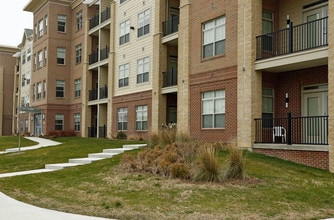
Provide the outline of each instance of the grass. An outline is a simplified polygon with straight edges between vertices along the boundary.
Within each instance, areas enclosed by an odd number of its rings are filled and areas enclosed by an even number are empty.
[[[19,141],[19,137],[17,136],[2,136],[4,137],[0,137],[0,151],[4,151],[9,148],[17,148],[18,146]],[[21,137],[20,142],[20,146],[23,147],[28,146],[32,146],[37,144],[39,144],[35,142],[25,138]]]
[[[245,168],[248,176],[245,180],[229,181],[223,184],[211,183],[199,183],[165,178],[147,174],[121,172],[118,168],[121,156],[118,156],[83,166],[71,168],[55,172],[7,178],[0,179],[0,191],[20,200],[42,207],[80,214],[121,219],[258,219],[316,219],[334,217],[334,174],[321,170],[312,168],[249,152],[244,150]],[[52,163],[51,160],[60,160],[68,154],[78,157],[83,154],[91,153],[103,148],[117,146],[123,142],[99,139],[62,138],[56,140],[65,144],[59,146],[36,150],[35,152],[26,152],[24,156],[35,157],[44,157],[43,162]],[[26,163],[27,158],[18,158],[22,155],[13,155],[16,164]],[[6,155],[0,155],[0,171],[4,166]],[[220,160],[228,156],[223,152],[219,154]]]

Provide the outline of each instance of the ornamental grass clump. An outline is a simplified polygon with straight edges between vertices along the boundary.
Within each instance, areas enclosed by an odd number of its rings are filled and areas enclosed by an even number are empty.
[[[243,154],[242,150],[238,149],[234,146],[231,146],[229,149],[229,155],[223,174],[223,178],[224,180],[239,179],[245,179],[245,168],[244,163]]]

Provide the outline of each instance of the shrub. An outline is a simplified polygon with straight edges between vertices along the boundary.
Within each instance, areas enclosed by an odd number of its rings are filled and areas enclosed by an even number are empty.
[[[244,161],[243,158],[242,150],[238,149],[235,147],[230,147],[229,152],[230,152],[225,169],[224,168],[223,178],[224,180],[233,179],[244,179],[245,177]]]
[[[164,146],[172,144],[176,141],[176,129],[170,129],[166,130],[163,130],[161,133],[161,138],[160,142],[162,146]]]
[[[184,163],[178,162],[170,164],[169,168],[169,173],[171,178],[189,179],[190,179],[191,175],[190,169],[189,166]]]
[[[159,135],[157,134],[151,134],[148,141],[148,146],[153,147],[159,145],[160,141]]]
[[[117,134],[116,138],[120,140],[128,138],[127,137],[127,136],[124,132],[120,131],[117,133]]]

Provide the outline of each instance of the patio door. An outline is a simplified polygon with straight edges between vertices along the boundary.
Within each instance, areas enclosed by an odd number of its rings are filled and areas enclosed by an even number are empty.
[[[323,116],[327,116],[328,112],[328,91],[317,91],[309,93],[303,93],[303,116],[307,116],[302,119],[302,137],[303,143],[316,144],[327,143],[328,137],[328,124],[327,117],[320,117]],[[305,87],[304,90],[305,92]]]

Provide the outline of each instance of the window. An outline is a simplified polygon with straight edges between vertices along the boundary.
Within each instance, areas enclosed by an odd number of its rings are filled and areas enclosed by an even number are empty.
[[[225,126],[225,91],[223,90],[217,90],[219,91],[214,91],[206,92],[202,93],[202,128],[224,128]]]
[[[25,64],[26,60],[26,52],[23,52],[22,56],[21,60],[22,58],[22,64]]]
[[[149,57],[145,57],[147,58],[139,59],[137,62],[137,83],[149,82],[149,74],[150,64]]]
[[[43,34],[43,19],[39,21],[38,24],[38,37],[41,37]]]
[[[35,101],[35,85],[34,83],[32,87],[33,101]]]
[[[57,80],[56,83],[56,97],[62,98],[64,97],[65,81],[61,80]]]
[[[25,101],[24,102],[26,107],[29,107],[30,103],[30,95],[26,95],[28,96],[25,96]]]
[[[48,33],[47,32],[48,26],[48,17],[46,14],[44,21],[44,34]]]
[[[46,80],[43,80],[43,98],[47,97],[46,96],[47,85],[46,84]]]
[[[66,16],[62,15],[58,15],[58,30],[57,28],[58,32],[60,32],[65,33],[66,31]]]
[[[81,114],[78,113],[74,114],[74,131],[80,131],[80,115]]]
[[[129,85],[129,64],[123,64],[125,65],[120,65],[119,68],[119,88],[124,87]]]
[[[20,106],[23,107],[25,106],[25,98],[23,97],[21,97],[21,101],[20,104],[21,102]]]
[[[31,60],[31,49],[30,47],[27,51],[27,62]]]
[[[263,50],[272,51],[273,49],[273,38],[272,34],[268,34],[273,32],[273,13],[263,11],[262,14],[262,32],[264,36],[262,36],[262,42]]]
[[[27,118],[25,121],[25,132],[28,132],[29,128],[29,121]]]
[[[262,113],[263,127],[268,127],[272,128],[273,126],[273,119],[272,121],[274,114],[274,90],[270,88],[262,88]]]
[[[40,52],[39,50],[37,57],[38,57],[38,61],[37,66],[38,69],[42,67],[43,61],[43,55],[42,51],[43,53],[42,49]]]
[[[150,29],[150,11],[149,9],[143,12],[138,15],[138,31],[137,36],[140,37],[144,35],[149,33]]]
[[[38,82],[37,85],[37,99],[41,99],[42,91],[42,87],[41,82]]]
[[[75,49],[76,51],[76,64],[81,63],[82,55],[82,45],[80,44],[78,45],[77,45]]]
[[[77,31],[82,29],[83,22],[82,11],[79,11],[76,15],[76,29]]]
[[[65,63],[66,49],[64,48],[57,48],[57,64],[62,64],[64,65]]]
[[[127,122],[128,112],[127,108],[119,108],[118,111],[118,130],[121,131],[127,130]]]
[[[55,130],[63,130],[64,120],[64,114],[56,114],[55,117]]]
[[[126,43],[129,42],[130,28],[130,20],[128,20],[120,24],[120,33],[119,44],[121,45]]]
[[[36,54],[35,52],[34,54],[34,70],[36,70],[37,61]]]
[[[81,93],[81,79],[76,79],[74,82],[75,93],[74,96],[76,97],[80,97]]]
[[[26,81],[26,85],[30,85],[30,82],[31,74],[32,73],[28,72],[27,73],[25,76]]]
[[[147,106],[137,106],[136,109],[136,130],[147,130]]]
[[[21,85],[23,88],[25,85],[25,80],[26,82],[25,74],[22,74]]]
[[[44,48],[44,66],[46,66],[47,62],[47,48]]]
[[[225,53],[225,17],[221,17],[214,20],[207,22],[203,24],[203,58],[207,58],[219,55]]]
[[[120,4],[124,3],[126,0],[120,0]]]

